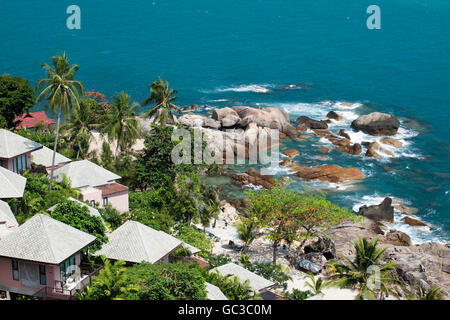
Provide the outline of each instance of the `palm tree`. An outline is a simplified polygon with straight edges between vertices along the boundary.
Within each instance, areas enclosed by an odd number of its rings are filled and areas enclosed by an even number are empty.
[[[115,154],[116,159],[120,148],[123,152],[127,147],[131,147],[137,138],[139,137],[141,132],[139,123],[136,117],[135,109],[139,107],[138,103],[134,102],[130,105],[130,97],[126,92],[122,91],[113,98],[113,102],[111,106],[111,114],[105,130],[108,135],[109,141],[113,141],[115,139],[117,143]]]
[[[312,291],[314,294],[315,295],[324,295],[324,293],[322,291],[324,284],[323,279],[319,277],[317,281],[312,273],[308,273],[305,277],[306,278],[308,278],[312,281],[310,282],[305,282],[305,285],[312,289]]]
[[[444,300],[445,296],[444,292],[441,288],[436,286],[432,287],[427,290],[420,284],[419,284],[416,289],[415,298],[419,300]]]
[[[116,261],[113,265],[106,257],[102,256],[101,257],[104,266],[99,275],[95,277],[89,286],[85,287],[84,292],[79,294],[79,298],[82,300],[120,300],[123,293],[128,290],[135,290],[135,288],[126,286],[127,280],[125,262],[120,260]]]
[[[248,248],[254,240],[256,237],[255,233],[256,225],[251,220],[247,219],[241,218],[241,222],[237,226],[237,230],[239,237],[244,243],[244,245],[243,252],[247,252]]]
[[[88,151],[89,145],[93,137],[92,129],[93,130],[99,127],[99,125],[92,123],[91,114],[91,107],[89,103],[85,100],[81,100],[78,108],[74,108],[68,123],[68,128],[67,132],[73,145],[76,145],[78,149],[77,154],[77,158],[79,157],[80,153],[83,158],[85,157]],[[87,149],[83,152],[83,146],[86,145]]]
[[[173,112],[180,113],[180,107],[172,103],[177,98],[175,95],[177,91],[169,88],[169,82],[162,80],[159,76],[158,80],[153,82],[149,87],[151,95],[149,98],[144,99],[142,105],[147,105],[151,103],[156,103],[156,105],[147,112],[142,115],[143,118],[150,117],[155,115],[155,120],[159,119],[162,126],[164,127],[168,118],[173,119]]]
[[[392,262],[384,264],[381,264],[380,260],[386,249],[377,249],[378,238],[368,241],[367,239],[359,238],[354,245],[356,252],[356,256],[353,262],[342,254],[341,256],[346,262],[337,262],[331,259],[330,265],[335,271],[327,285],[336,286],[341,288],[346,287],[356,288],[359,292],[356,299],[360,300],[365,299],[376,299],[376,291],[389,292],[388,284],[394,282],[393,272],[397,263]],[[376,283],[378,288],[373,288]]]
[[[61,113],[70,114],[70,110],[74,107],[79,107],[79,96],[84,94],[84,87],[82,83],[74,80],[75,74],[79,67],[75,64],[71,66],[65,53],[62,54],[59,54],[51,58],[53,67],[46,63],[42,63],[42,67],[46,72],[47,78],[42,79],[37,82],[37,90],[41,92],[37,98],[38,102],[45,98],[46,105],[50,107],[52,112],[57,114],[57,123],[55,139],[52,162],[49,190],[52,188],[56,153],[59,133]]]

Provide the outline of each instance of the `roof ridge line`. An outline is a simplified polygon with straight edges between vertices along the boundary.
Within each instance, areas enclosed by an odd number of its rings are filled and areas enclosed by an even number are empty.
[[[149,259],[150,261],[150,256],[147,250],[147,246],[145,244],[141,230],[140,223],[139,223],[136,221],[131,221],[130,219],[130,222],[133,222],[136,226],[138,230],[139,236],[140,241],[144,249],[145,254],[148,262]]]
[[[55,261],[57,260],[56,257],[54,250],[53,246],[52,248],[52,243],[49,238],[48,230],[45,224],[42,216],[44,215],[42,214],[38,214],[43,227],[44,228],[46,240],[47,240],[49,244],[49,248],[53,257],[54,262]]]

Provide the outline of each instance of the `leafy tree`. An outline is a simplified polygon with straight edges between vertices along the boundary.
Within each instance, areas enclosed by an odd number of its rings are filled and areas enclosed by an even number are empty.
[[[207,259],[211,269],[212,268],[213,268],[221,266],[231,262],[232,260],[232,259],[229,255],[225,254],[221,254],[217,255],[213,254],[208,254]]]
[[[143,207],[144,208],[140,208],[131,210],[127,216],[127,220],[133,220],[141,223],[156,230],[160,230],[171,234],[171,230],[175,223],[172,217],[169,213],[165,211],[161,212],[151,208],[147,208]]]
[[[375,300],[377,295],[376,291],[390,292],[388,285],[395,282],[394,273],[396,262],[391,262],[383,264],[380,261],[386,249],[377,249],[378,237],[370,241],[364,238],[359,238],[354,245],[356,253],[354,262],[342,255],[344,262],[337,262],[332,260],[328,263],[335,271],[327,285],[336,286],[341,288],[348,287],[355,288],[359,291],[356,299],[360,300],[365,299],[370,299]]]
[[[120,260],[112,264],[108,259],[103,256],[101,256],[103,263],[103,267],[98,276],[95,277],[89,286],[85,287],[83,292],[79,294],[79,300],[123,300],[125,295],[129,292],[132,292],[137,289],[130,285],[127,286],[127,278],[125,262]]]
[[[297,289],[293,289],[292,292],[292,293],[287,292],[283,295],[289,300],[305,300],[309,298],[309,297],[313,295],[309,290],[305,291],[302,291]]]
[[[55,183],[54,189],[50,191],[48,189],[49,181],[46,176],[46,174],[34,174],[26,171],[22,174],[27,180],[23,197],[19,199],[15,199],[7,200],[10,206],[15,209],[17,219],[20,224],[24,223],[28,219],[37,213],[44,213],[50,207],[62,201],[64,201],[69,197],[73,197],[77,198],[78,194],[77,190],[71,188],[68,179],[64,176],[62,181],[58,183]]]
[[[126,271],[127,281],[127,285],[136,288],[136,290],[124,292],[124,298],[128,300],[205,300],[207,294],[202,270],[197,263],[192,264],[180,263],[158,263],[152,264],[144,262],[135,265]]]
[[[287,286],[287,281],[292,279],[287,273],[287,272],[281,264],[275,265],[269,262],[250,262],[243,265],[246,269],[259,275],[266,279],[273,281],[279,286],[286,288]]]
[[[349,220],[356,220],[357,218],[349,210],[341,208],[326,200],[324,195],[307,192],[301,194],[288,190],[287,185],[278,185],[269,189],[265,189],[257,191],[250,190],[245,192],[249,197],[248,211],[247,214],[249,218],[256,222],[258,227],[264,227],[266,231],[266,237],[273,241],[273,263],[276,264],[277,250],[281,242],[285,241],[289,244],[296,240],[303,239],[302,247],[306,240],[316,235],[330,227]]]
[[[112,207],[113,206],[109,203],[108,202],[104,208],[99,208],[98,210],[102,218],[107,225],[110,230],[113,231],[119,227],[122,223],[123,218],[121,213],[119,211]]]
[[[228,275],[224,276],[217,270],[214,272],[208,273],[206,277],[206,281],[218,287],[229,300],[259,300],[261,299],[257,293],[251,289],[249,279],[243,282],[236,276]]]
[[[158,77],[158,80],[153,82],[149,87],[151,95],[149,98],[144,99],[142,105],[147,105],[151,103],[157,104],[147,112],[142,115],[142,117],[148,117],[155,116],[155,119],[159,119],[162,126],[165,127],[168,118],[173,119],[175,113],[180,113],[180,108],[172,102],[177,99],[175,95],[177,91],[169,88],[169,84],[168,81],[165,81]]]
[[[106,229],[101,219],[98,217],[90,215],[89,210],[86,206],[82,206],[72,201],[66,201],[57,205],[53,212],[51,213],[51,217],[62,222],[80,230],[95,236],[97,239],[91,247],[94,250],[99,250],[102,244],[107,242],[109,240],[105,234]]]
[[[114,96],[113,101],[110,107],[111,111],[111,114],[106,125],[105,131],[107,132],[110,141],[116,140],[117,146],[116,145],[115,157],[117,157],[119,150],[124,150],[131,147],[140,135],[140,126],[138,121],[136,118],[136,110],[139,106],[136,102],[130,103],[130,96],[123,91]]]
[[[10,129],[15,127],[16,125],[15,117],[27,113],[33,107],[35,99],[34,95],[34,91],[27,80],[21,78],[16,76],[12,77],[8,74],[0,75],[0,128],[6,128]]]
[[[178,239],[179,239],[201,250],[199,254],[201,256],[208,257],[208,252],[212,247],[212,242],[210,238],[204,233],[194,227],[185,224],[181,224],[176,227],[177,231],[176,235]]]
[[[78,65],[70,65],[67,57],[65,53],[59,54],[51,58],[53,67],[46,63],[42,63],[42,67],[46,72],[47,78],[42,79],[37,82],[37,89],[41,91],[37,99],[39,101],[45,100],[46,105],[48,105],[53,113],[57,113],[57,122],[54,146],[49,188],[52,189],[55,163],[55,158],[57,149],[61,115],[62,111],[67,115],[69,115],[72,108],[75,107],[79,108],[79,104],[80,94],[84,95],[84,87],[81,82],[74,80],[75,74],[79,69]]]

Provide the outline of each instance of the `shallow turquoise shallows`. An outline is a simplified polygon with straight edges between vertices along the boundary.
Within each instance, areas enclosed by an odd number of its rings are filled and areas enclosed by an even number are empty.
[[[295,0],[224,0],[136,0],[132,1],[112,0],[51,0],[29,1],[3,1],[0,12],[0,72],[22,76],[33,82],[45,75],[39,65],[58,52],[66,51],[72,62],[81,65],[77,77],[84,82],[86,89],[99,91],[109,96],[121,90],[127,91],[138,102],[148,95],[148,84],[160,75],[179,91],[179,105],[196,104],[215,107],[262,104],[286,109],[294,119],[301,114],[323,119],[329,110],[340,112],[348,119],[341,125],[346,128],[357,115],[376,111],[393,113],[402,120],[401,131],[394,137],[405,142],[394,159],[368,160],[361,156],[352,156],[333,151],[327,160],[319,159],[321,142],[316,138],[301,142],[294,141],[286,142],[281,149],[296,148],[302,153],[294,159],[299,163],[313,165],[331,163],[362,169],[367,177],[363,182],[348,187],[304,182],[293,179],[292,188],[317,187],[329,192],[329,198],[343,206],[357,210],[360,205],[379,203],[386,195],[420,210],[415,216],[433,226],[429,228],[406,227],[400,220],[403,216],[397,212],[394,227],[409,233],[415,241],[435,240],[450,241],[450,163],[449,122],[450,89],[450,0],[309,1]],[[72,3],[81,7],[81,30],[67,30],[66,25],[66,9]],[[367,6],[377,4],[381,9],[381,30],[367,30]],[[371,137],[352,133],[352,140],[363,141]],[[285,174],[281,169],[275,173],[279,176]],[[282,86],[295,85],[290,89]]]

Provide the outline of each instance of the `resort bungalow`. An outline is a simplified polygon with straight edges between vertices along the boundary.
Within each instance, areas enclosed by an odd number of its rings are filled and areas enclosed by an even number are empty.
[[[205,282],[207,294],[207,299],[210,300],[228,300],[227,298],[219,288],[211,283]]]
[[[184,242],[162,231],[158,231],[140,223],[135,221],[128,221],[111,233],[108,237],[109,241],[103,245],[101,249],[94,254],[98,256],[103,255],[112,260],[122,260],[130,264],[145,262],[153,263],[160,262],[168,262],[169,254],[183,245]]]
[[[20,173],[30,168],[31,164],[31,153],[42,148],[43,146],[36,142],[30,140],[5,129],[0,129],[0,166],[5,168],[16,173]]]
[[[121,178],[121,177],[87,160],[76,161],[71,162],[54,171],[54,177],[56,181],[61,181],[64,175],[70,179],[72,188],[79,188],[81,191],[81,201],[88,201],[93,206],[105,207],[108,203],[120,212],[125,212],[129,210],[128,195],[128,187],[115,182]]]
[[[18,223],[8,204],[0,199],[0,239],[4,237],[17,228],[19,224]]]
[[[264,278],[248,270],[241,266],[237,265],[233,263],[230,263],[223,265],[210,270],[210,273],[217,272],[224,276],[228,275],[237,276],[243,284],[248,279],[251,289],[259,294],[264,294],[269,289],[275,285],[275,283]]]
[[[47,116],[44,111],[40,111],[42,112],[36,112],[25,114],[21,116],[16,116],[15,120],[17,123],[16,130],[23,128],[32,129],[39,125],[38,124],[46,127],[51,126],[56,124],[56,122],[49,118]]]
[[[11,171],[0,166],[0,199],[22,198],[26,184],[27,179]]]
[[[47,174],[51,172],[53,156],[53,150],[50,149],[44,146],[40,149],[31,153],[31,160],[34,164],[43,166],[46,168]],[[59,168],[67,164],[72,161],[72,160],[66,157],[59,153],[56,153],[55,158],[55,169]]]
[[[76,291],[81,289],[89,282],[89,277],[80,271],[81,257],[81,251],[95,241],[95,237],[42,214],[37,214],[9,234],[0,240],[0,290],[13,293],[34,296],[46,299],[72,299],[76,297]]]

